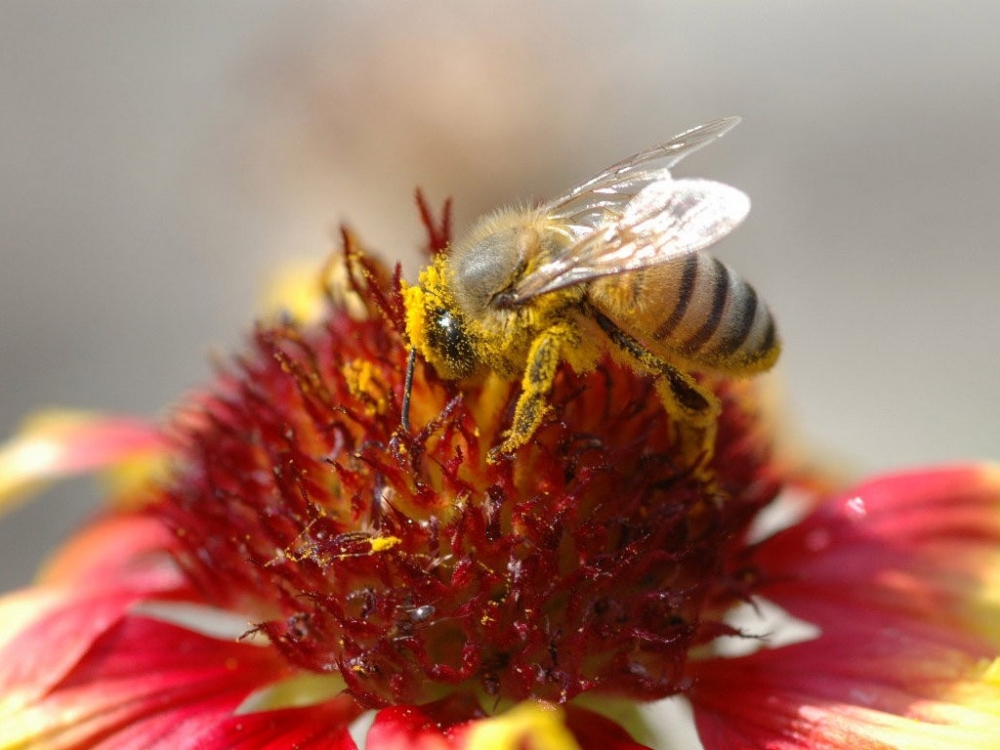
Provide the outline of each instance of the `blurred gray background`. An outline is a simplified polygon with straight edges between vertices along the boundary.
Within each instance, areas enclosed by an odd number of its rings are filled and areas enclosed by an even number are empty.
[[[155,415],[210,374],[209,355],[240,347],[274,268],[294,258],[323,258],[337,223],[346,221],[387,258],[404,258],[412,279],[422,235],[411,198],[417,184],[436,202],[454,195],[459,229],[497,204],[557,193],[620,158],[698,123],[738,113],[745,122],[727,138],[685,162],[679,172],[721,179],[747,190],[755,204],[750,219],[717,252],[756,284],[778,315],[786,346],[780,369],[790,415],[802,439],[864,471],[967,458],[1000,458],[1000,301],[1000,189],[1000,6],[995,2],[586,2],[406,3],[262,2],[5,2],[0,12],[0,432],[11,434],[25,414],[48,404]],[[0,523],[0,588],[24,584],[44,553],[90,509],[98,496],[89,482],[75,480]]]

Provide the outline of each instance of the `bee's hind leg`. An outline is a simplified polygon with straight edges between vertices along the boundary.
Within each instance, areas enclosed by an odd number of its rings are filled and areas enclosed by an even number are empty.
[[[721,403],[714,393],[698,383],[689,375],[647,349],[638,341],[623,331],[603,313],[592,308],[595,320],[612,342],[623,352],[652,374],[659,376],[656,385],[665,409],[672,418],[672,428],[682,454],[689,461],[703,465],[711,459],[714,449],[718,416],[721,411]]]
[[[488,462],[494,463],[527,443],[543,421],[548,410],[548,402],[564,345],[571,344],[579,339],[574,327],[567,325],[555,325],[533,340],[529,351],[528,360],[521,383],[521,391],[517,401],[511,426],[505,433],[503,443],[489,451]]]

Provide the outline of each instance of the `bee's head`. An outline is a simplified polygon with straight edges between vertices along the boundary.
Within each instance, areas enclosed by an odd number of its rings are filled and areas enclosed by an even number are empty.
[[[499,211],[481,220],[463,241],[455,245],[449,253],[453,297],[465,315],[473,319],[485,314],[514,307],[512,290],[515,284],[524,273],[527,262],[541,252],[542,238],[537,225],[538,217],[533,213],[520,209],[507,208]]]
[[[447,379],[457,379],[469,376],[477,369],[479,362],[469,336],[465,320],[446,283],[446,269],[440,257],[436,262],[421,272],[419,285],[408,288],[405,293],[406,319],[407,334],[413,347],[428,361],[433,365],[440,376]]]

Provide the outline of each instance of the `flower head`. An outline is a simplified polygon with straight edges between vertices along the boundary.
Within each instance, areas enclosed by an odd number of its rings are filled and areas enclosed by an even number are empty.
[[[322,324],[307,329],[293,323],[258,329],[250,353],[178,422],[175,476],[148,510],[174,529],[182,549],[179,559],[187,574],[211,597],[261,613],[258,627],[289,661],[311,671],[340,673],[354,696],[370,707],[427,701],[461,688],[508,700],[535,698],[564,702],[587,690],[654,699],[684,690],[687,652],[729,630],[720,619],[729,605],[749,595],[744,540],[748,523],[779,487],[767,468],[767,445],[749,438],[754,418],[733,386],[719,389],[725,400],[716,457],[706,470],[681,461],[651,381],[610,360],[588,375],[561,372],[552,397],[558,415],[514,459],[497,464],[487,461],[517,394],[517,384],[491,378],[461,386],[442,380],[427,366],[418,367],[413,383],[413,431],[400,427],[407,354],[397,284],[374,259],[351,255],[351,290],[367,303],[361,316],[336,307]]]
[[[408,428],[402,425],[408,351],[401,280],[344,235],[343,259],[327,276],[325,313],[316,321],[285,319],[259,326],[246,350],[159,428],[99,420],[81,434],[108,438],[92,461],[51,461],[32,476],[114,463],[153,447],[169,466],[161,478],[127,486],[130,503],[111,510],[57,556],[36,588],[4,600],[0,664],[0,746],[88,747],[102,740],[120,747],[354,747],[348,728],[365,710],[377,710],[368,747],[638,747],[623,728],[581,705],[580,699],[650,700],[679,694],[688,697],[705,747],[986,747],[1000,727],[998,576],[1000,557],[1000,474],[979,468],[933,471],[875,481],[840,497],[810,499],[814,509],[795,525],[761,540],[756,524],[781,491],[784,473],[773,459],[752,388],[739,382],[704,381],[722,403],[711,461],[691,461],[649,377],[609,358],[582,375],[563,365],[555,377],[549,417],[511,459],[490,462],[517,398],[518,386],[497,376],[445,381],[426,363],[415,367]],[[761,625],[736,625],[730,614],[741,606],[767,601],[814,629],[809,638],[778,644]],[[447,226],[427,221],[434,250],[447,245]],[[728,655],[722,644],[734,641],[761,646],[739,656]],[[4,456],[30,475],[11,446]],[[64,435],[62,456],[80,455]]]

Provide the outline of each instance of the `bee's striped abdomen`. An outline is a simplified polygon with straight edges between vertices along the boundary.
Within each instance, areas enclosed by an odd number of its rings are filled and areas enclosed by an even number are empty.
[[[654,350],[713,370],[734,374],[747,374],[768,369],[776,360],[779,348],[773,318],[753,287],[718,259],[704,253],[692,253],[677,261],[640,271],[599,280],[592,285],[591,298],[627,330],[632,330]],[[623,285],[627,282],[629,292],[626,306]]]
[[[691,301],[694,296],[695,284],[697,279],[701,256],[693,254],[686,258],[677,283],[673,304],[667,317],[655,329],[653,333],[653,340],[662,341],[668,338],[677,329],[687,312]],[[645,274],[651,281],[655,271],[650,271]],[[665,267],[663,270],[670,270]]]
[[[721,261],[707,254],[695,253],[685,259],[675,293],[676,297],[663,324],[653,330],[653,339],[674,350],[687,359],[727,372],[759,371],[769,368],[777,357],[778,351],[775,325],[769,310],[759,299],[756,290]]]

